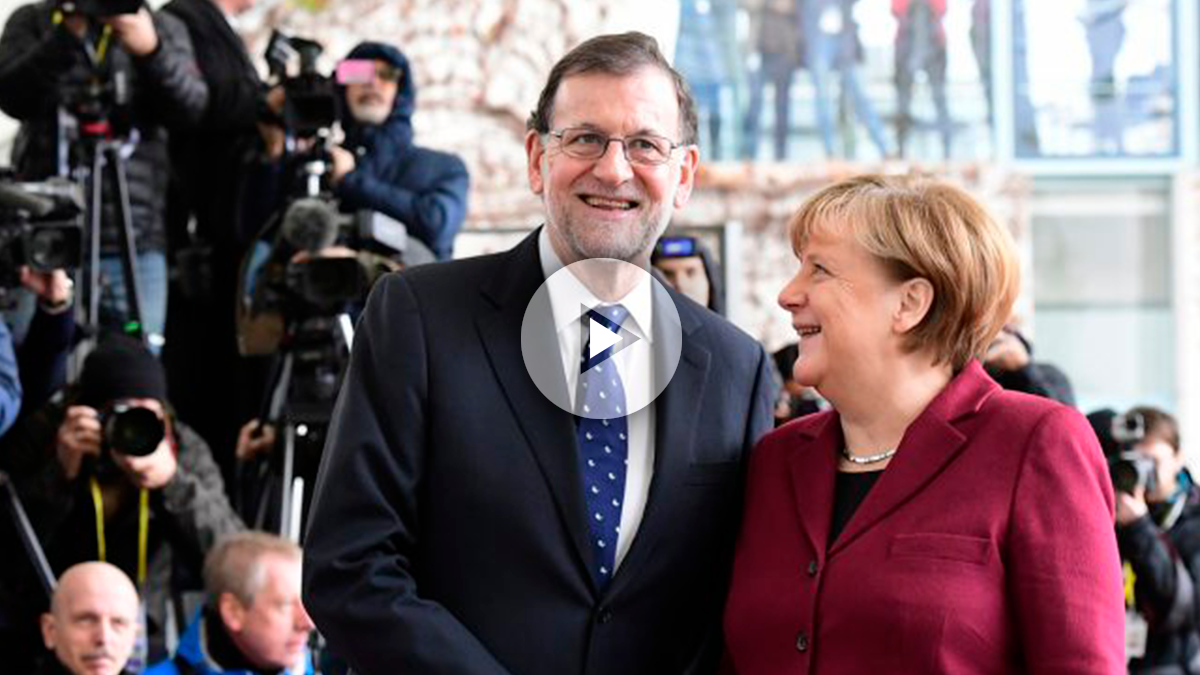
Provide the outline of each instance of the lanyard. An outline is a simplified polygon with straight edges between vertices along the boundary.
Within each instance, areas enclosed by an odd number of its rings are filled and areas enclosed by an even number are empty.
[[[91,59],[93,66],[99,66],[104,62],[111,40],[112,30],[111,25],[105,24],[95,45],[88,43],[86,39],[81,40],[90,59]],[[57,26],[63,22],[64,16],[61,10],[56,10],[52,16],[52,23]]]
[[[1126,561],[1123,564],[1123,572],[1125,603],[1127,608],[1136,608],[1135,592],[1136,575],[1130,562]]]
[[[139,493],[137,583],[139,588],[143,587],[146,578],[149,514],[149,491],[143,487]],[[107,561],[107,545],[106,540],[103,496],[98,482],[93,476],[90,480],[90,485],[96,519],[96,525],[98,556],[100,561]]]

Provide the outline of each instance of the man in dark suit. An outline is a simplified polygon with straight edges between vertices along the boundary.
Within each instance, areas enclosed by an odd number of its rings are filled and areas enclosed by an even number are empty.
[[[546,225],[509,252],[408,270],[378,282],[361,319],[313,499],[304,570],[304,603],[331,646],[361,675],[389,675],[395,672],[513,675],[712,673],[721,654],[720,622],[740,508],[747,451],[771,423],[772,388],[767,356],[759,345],[718,316],[670,290],[681,323],[680,360],[672,380],[650,406],[603,421],[570,414],[541,393],[522,361],[522,323],[531,300],[547,278],[567,264],[610,257],[648,269],[652,245],[691,192],[698,160],[695,110],[686,86],[647,36],[631,33],[593,38],[556,64],[530,122],[526,142],[530,184],[547,207]],[[575,321],[555,314],[554,323],[532,329],[562,351],[547,358],[577,363],[579,345],[561,347]],[[641,331],[648,318],[631,304],[626,325]],[[594,482],[593,468],[612,460],[603,492]],[[612,385],[632,374],[618,362]],[[592,437],[607,439],[600,454]]]

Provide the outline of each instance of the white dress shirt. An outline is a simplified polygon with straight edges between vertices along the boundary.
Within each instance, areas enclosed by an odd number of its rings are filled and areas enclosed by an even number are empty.
[[[619,568],[636,534],[644,513],[653,474],[655,450],[653,441],[655,420],[654,406],[649,400],[652,392],[652,282],[648,273],[645,279],[619,302],[629,311],[630,316],[621,326],[640,338],[630,346],[614,354],[609,360],[615,363],[626,390],[627,407],[636,412],[626,416],[629,434],[626,476],[619,534],[615,554],[615,566]],[[572,277],[561,284],[551,283],[548,288],[568,392],[574,404],[582,346],[580,325],[581,303],[590,308],[603,303]],[[540,259],[545,278],[549,278],[565,266],[554,250],[547,229],[543,227],[538,240]]]

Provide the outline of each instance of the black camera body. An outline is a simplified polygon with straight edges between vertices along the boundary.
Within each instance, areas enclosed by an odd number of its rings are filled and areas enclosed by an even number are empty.
[[[70,270],[79,266],[83,248],[82,197],[77,186],[68,182],[55,180],[42,183],[17,183],[0,179],[0,290],[19,286],[18,268],[23,265],[42,272],[58,269]]]
[[[1145,492],[1152,492],[1156,486],[1156,464],[1154,460],[1134,450],[1125,450],[1109,460],[1109,469],[1114,488],[1118,492],[1134,495],[1139,487],[1144,488]]]
[[[1134,412],[1113,416],[1110,428],[1111,437],[1120,449],[1108,462],[1110,475],[1115,491],[1133,495],[1139,487],[1151,493],[1156,486],[1156,466],[1155,461],[1132,448],[1145,437],[1145,421],[1142,415]]]
[[[103,451],[108,452],[118,452],[125,455],[142,457],[153,453],[165,436],[165,425],[155,412],[147,408],[118,403],[101,413],[101,427],[103,431]]]
[[[77,13],[93,18],[102,18],[119,15],[137,13],[143,5],[143,0],[60,0],[58,4],[60,10],[68,14]]]
[[[334,78],[320,73],[317,63],[324,47],[315,41],[303,38],[287,36],[277,30],[272,33],[266,52],[266,59],[270,73],[282,84],[286,95],[283,122],[286,129],[299,138],[312,138],[327,130],[343,118],[341,99]],[[296,72],[290,73],[290,64],[298,61]]]
[[[118,475],[119,471],[113,459],[113,453],[137,457],[147,456],[155,451],[165,436],[165,425],[155,412],[147,408],[118,403],[100,412],[100,420],[102,435],[100,456],[93,464],[92,474],[103,481]]]
[[[66,73],[58,82],[58,102],[74,121],[74,128],[68,128],[68,135],[73,138],[99,139],[113,137],[128,137],[133,127],[132,106],[133,94],[129,73],[118,67],[91,67],[80,65]]]

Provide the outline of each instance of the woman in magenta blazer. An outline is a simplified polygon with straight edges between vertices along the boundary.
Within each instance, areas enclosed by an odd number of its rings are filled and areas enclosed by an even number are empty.
[[[944,184],[916,178],[863,176],[828,187],[807,201],[789,225],[800,269],[779,296],[801,340],[793,376],[801,384],[815,387],[835,408],[797,420],[764,437],[751,458],[744,515],[724,622],[730,665],[739,675],[997,673],[1125,673],[1122,573],[1114,535],[1114,499],[1104,459],[1089,425],[1077,411],[1049,400],[1001,390],[976,361],[1008,318],[1017,292],[1019,271],[1011,239],[965,192]]]

